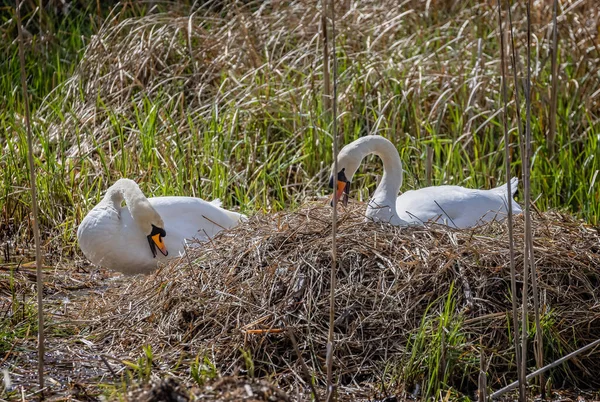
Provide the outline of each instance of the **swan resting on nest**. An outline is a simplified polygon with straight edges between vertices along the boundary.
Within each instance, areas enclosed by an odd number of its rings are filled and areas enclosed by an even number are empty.
[[[146,198],[135,181],[128,179],[120,179],[109,188],[100,203],[90,210],[78,227],[77,236],[80,248],[84,254],[93,264],[127,274],[149,273],[156,269],[158,262],[165,262],[170,258],[177,258],[185,252],[185,247],[187,239],[209,240],[222,230],[237,226],[246,217],[241,214],[223,209],[219,199],[209,202],[199,198],[178,196]]]
[[[332,172],[329,185],[334,188],[334,177],[337,177],[333,198],[347,204],[351,181],[363,158],[370,154],[376,154],[382,159],[384,171],[382,179],[367,206],[366,217],[377,222],[385,222],[397,226],[405,226],[430,222],[435,222],[458,228],[467,228],[477,226],[493,220],[501,220],[507,216],[507,184],[488,190],[474,189],[450,185],[434,186],[408,191],[398,196],[403,180],[402,163],[396,148],[389,140],[377,135],[368,135],[360,138],[342,148],[338,155],[337,172]],[[522,208],[510,197],[513,215],[521,213]],[[518,178],[511,178],[511,192],[514,197],[518,184]]]

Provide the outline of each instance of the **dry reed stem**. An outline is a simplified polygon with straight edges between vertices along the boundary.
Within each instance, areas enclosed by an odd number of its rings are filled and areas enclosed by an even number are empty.
[[[37,303],[38,325],[38,381],[40,390],[44,390],[44,352],[45,348],[44,329],[44,315],[43,298],[44,290],[42,272],[42,263],[41,245],[39,227],[39,218],[36,185],[36,169],[34,164],[33,151],[33,145],[28,93],[25,68],[24,42],[23,37],[20,12],[21,1],[17,0],[16,7],[20,69],[22,91],[25,113],[25,124],[27,132],[28,163],[30,175],[30,185],[33,222],[33,229],[36,260],[36,281]],[[42,20],[42,9],[40,6],[40,28]]]
[[[527,375],[526,379],[530,380],[539,376],[550,369],[564,363],[569,360],[586,351],[596,346],[600,345],[600,338],[590,343],[547,365]],[[492,394],[490,398],[496,398],[513,389],[517,387],[517,382],[514,382]]]
[[[533,295],[534,319],[536,331],[535,336],[534,354],[537,368],[540,369],[544,366],[543,347],[543,337],[540,319],[539,294],[537,283],[538,280],[534,254],[532,233],[531,228],[531,167],[531,144],[532,140],[531,131],[531,107],[532,103],[531,54],[531,1],[528,0],[526,9],[527,27],[527,59],[526,102],[526,125],[525,148],[526,155],[522,155],[524,167],[524,200],[525,206],[524,213],[526,224],[525,247],[525,269],[530,269]],[[545,389],[543,385],[543,375],[539,376],[539,384],[542,396],[545,400]],[[526,326],[523,330],[524,334],[526,333]],[[526,319],[522,322],[526,325]],[[524,342],[523,348],[527,347]],[[522,372],[522,379],[524,375]]]
[[[521,118],[521,102],[519,94],[518,67],[518,61],[515,40],[515,33],[512,18],[511,3],[507,2],[508,6],[509,28],[511,43],[510,49],[512,54],[511,63],[513,72],[515,101],[516,106],[515,108],[517,119],[516,118],[519,137],[519,144],[521,152],[521,157],[525,165],[527,156],[524,144],[525,140],[522,127]],[[527,310],[527,265],[523,264],[523,274],[524,278],[522,286],[522,308],[521,317],[522,321],[521,326],[521,335],[520,339],[521,343],[520,361],[521,367],[518,372],[519,378],[519,401],[526,401],[526,386],[525,377],[527,357],[527,352],[526,348],[527,340],[526,334]],[[523,169],[523,181],[525,181],[525,173],[526,169]],[[526,201],[525,208],[529,208],[529,205]]]
[[[326,359],[328,388],[327,393],[327,401],[331,402],[336,400],[336,387],[333,381],[333,360],[335,352],[334,334],[335,316],[335,299],[336,285],[337,263],[337,236],[338,212],[337,214],[338,201],[337,197],[333,197],[332,232],[332,257],[330,279],[330,308],[327,353]],[[333,147],[333,185],[336,189],[338,168],[337,159],[338,152],[337,113],[337,82],[338,78],[337,65],[336,24],[335,1],[331,0],[329,4],[329,10],[331,15],[332,39],[332,67],[333,91],[331,115],[331,132]]]
[[[513,335],[513,340],[519,383],[521,380],[521,361],[520,341],[518,319],[518,310],[516,277],[513,232],[513,216],[512,203],[507,203],[508,209],[508,215],[507,219],[508,231],[510,262],[511,295],[512,309]],[[501,58],[501,69],[502,89],[503,109],[502,120],[504,131],[504,152],[506,170],[507,184],[507,199],[512,199],[512,193],[511,182],[508,178],[512,177],[511,170],[511,160],[509,150],[509,145],[510,141],[507,118],[508,119],[507,111],[508,106],[506,76],[505,57],[504,27],[503,26],[501,0],[498,0],[498,14]],[[520,390],[525,389],[521,385]]]
[[[547,147],[550,152],[550,155],[553,155],[555,151],[556,125],[558,94],[558,76],[557,78],[558,70],[558,38],[557,34],[558,30],[557,23],[558,0],[553,0],[552,19],[553,22],[552,27],[552,39],[551,80],[551,100],[549,122],[550,122],[548,136]]]

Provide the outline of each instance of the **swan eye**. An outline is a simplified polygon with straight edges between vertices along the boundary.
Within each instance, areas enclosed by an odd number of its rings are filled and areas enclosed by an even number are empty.
[[[337,177],[338,182],[341,181],[345,182],[343,183],[349,182],[346,177],[345,174],[345,168],[342,168],[341,171],[338,172]],[[329,188],[334,188],[334,179],[332,174],[330,177],[329,184]]]

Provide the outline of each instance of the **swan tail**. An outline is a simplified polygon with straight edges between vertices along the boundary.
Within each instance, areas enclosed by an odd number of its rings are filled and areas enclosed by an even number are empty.
[[[516,177],[512,177],[510,183],[511,181],[511,188],[512,196],[514,196],[516,192],[518,187],[519,179]]]
[[[512,200],[512,211],[513,215],[517,215],[522,213],[523,212],[521,207],[516,201]]]
[[[248,220],[247,216],[239,213],[227,210],[224,210],[232,221],[236,222],[236,224],[239,223],[244,222]]]
[[[511,187],[511,191],[513,198],[518,188],[519,179],[517,177],[513,177],[510,181]],[[500,194],[506,194],[507,190],[507,187],[508,183],[506,183],[500,186],[499,186],[494,189],[495,190]]]
[[[510,201],[512,204],[512,211],[513,215],[517,215],[523,213],[521,206],[513,199],[518,187],[519,179],[516,177],[512,177],[510,181],[512,197],[511,197]],[[506,200],[506,195],[508,182],[496,188],[499,194]]]
[[[247,216],[239,213],[227,210],[222,207],[222,201],[218,198],[217,198],[209,202],[211,204],[222,209],[231,220],[237,224],[238,223],[244,222],[248,220]]]

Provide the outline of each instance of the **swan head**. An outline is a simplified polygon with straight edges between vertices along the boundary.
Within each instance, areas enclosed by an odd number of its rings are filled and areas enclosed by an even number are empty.
[[[130,199],[128,204],[130,212],[134,220],[147,236],[149,246],[154,258],[157,256],[157,248],[164,256],[168,256],[168,252],[163,239],[166,235],[162,218],[145,197],[135,197]]]
[[[336,203],[341,198],[344,205],[347,205],[351,182],[354,175],[358,169],[363,158],[361,146],[362,141],[358,140],[343,147],[338,154],[337,163],[337,172],[334,171],[333,165],[329,183],[329,187],[335,190],[331,202],[332,207],[335,197]]]
[[[157,248],[164,256],[168,256],[168,251],[164,243],[163,237],[166,237],[166,231],[162,227],[158,227],[153,224],[151,224],[152,229],[150,233],[147,237],[149,244],[151,250],[154,258],[156,258],[157,252]]]

